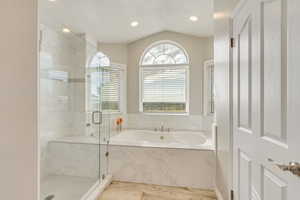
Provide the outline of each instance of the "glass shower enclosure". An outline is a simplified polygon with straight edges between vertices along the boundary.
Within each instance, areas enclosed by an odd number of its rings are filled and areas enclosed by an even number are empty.
[[[108,151],[108,146],[110,130],[110,115],[102,116],[102,87],[109,80],[105,80],[103,69],[99,63],[93,62],[97,53],[97,45],[89,42],[84,35],[78,35],[71,33],[64,33],[60,27],[44,24],[40,26],[40,60],[39,117],[40,165],[40,200],[80,200],[85,198],[89,190],[103,181],[107,175],[108,171],[107,165],[108,159],[106,155]]]

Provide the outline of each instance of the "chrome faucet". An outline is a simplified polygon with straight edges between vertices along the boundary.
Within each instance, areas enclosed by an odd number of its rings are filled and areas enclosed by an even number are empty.
[[[162,132],[166,132],[164,131],[170,132],[170,128],[165,128],[164,124],[161,124],[160,128],[154,128],[154,130],[155,132],[159,131]]]
[[[164,132],[164,125],[162,124],[160,128],[160,131],[163,132]]]

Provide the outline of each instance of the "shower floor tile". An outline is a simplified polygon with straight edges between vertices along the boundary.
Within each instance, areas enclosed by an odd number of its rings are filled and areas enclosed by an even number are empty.
[[[215,192],[211,190],[195,189],[188,188],[184,187],[173,187],[154,185],[125,182],[114,181],[101,195],[98,200],[217,200]]]
[[[56,176],[52,175],[54,176],[49,176],[44,179],[41,183],[41,200],[44,200],[46,196],[52,195],[56,196],[52,199],[54,200],[80,200],[83,195],[95,184],[97,180],[92,178],[87,178],[68,176]]]

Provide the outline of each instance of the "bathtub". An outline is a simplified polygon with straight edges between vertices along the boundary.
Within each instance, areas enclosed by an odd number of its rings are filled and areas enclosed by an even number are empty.
[[[215,160],[214,146],[211,138],[205,132],[197,131],[179,131],[163,132],[147,130],[125,130],[118,134],[112,134],[108,146],[103,137],[77,136],[72,136],[59,138],[51,142],[51,146],[55,153],[54,158],[61,157],[59,162],[54,162],[54,167],[55,171],[62,169],[68,169],[68,171],[78,173],[78,168],[88,175],[92,171],[98,172],[95,170],[91,170],[88,166],[95,165],[96,156],[99,155],[99,145],[100,147],[100,171],[112,175],[114,180],[152,184],[198,188],[207,189],[214,189],[215,165]],[[78,162],[78,154],[84,160]],[[109,152],[108,157],[106,157],[106,152]],[[84,163],[84,168],[81,163]]]
[[[163,132],[147,130],[125,130],[120,133],[110,138],[110,144],[108,149],[109,153],[109,174],[112,174],[114,180],[133,182],[172,186],[176,186],[209,189],[214,189],[215,165],[215,161],[214,146],[211,138],[205,132],[197,131],[179,131]]]
[[[109,145],[131,146],[140,147],[166,148],[196,149],[201,150],[214,150],[214,146],[211,138],[207,136],[204,132],[198,131],[177,131],[165,132],[146,130],[140,130],[128,129],[130,130],[125,130],[120,133],[116,134],[110,138]],[[80,144],[107,145],[106,140],[100,139],[98,137],[88,136],[66,136],[64,137],[56,139],[50,142],[56,142],[67,143]]]
[[[110,138],[110,145],[132,146],[139,147],[175,148],[190,149],[213,150],[213,143],[211,139],[203,132],[197,131],[177,131],[165,132],[145,130],[126,130]]]

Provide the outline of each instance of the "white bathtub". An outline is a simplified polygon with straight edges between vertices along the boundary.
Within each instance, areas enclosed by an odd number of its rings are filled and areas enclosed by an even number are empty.
[[[110,145],[133,146],[147,147],[172,148],[195,149],[209,150],[213,150],[213,144],[211,139],[206,136],[203,132],[189,131],[179,131],[165,132],[145,130],[126,130],[121,132],[121,133],[110,138]]]
[[[110,138],[109,145],[126,146],[144,147],[163,148],[177,148],[186,149],[209,150],[214,150],[214,146],[211,138],[207,137],[205,133],[198,131],[177,131],[165,132],[146,130],[138,130],[128,129],[130,130],[125,130],[118,134],[116,134]],[[50,142],[59,142],[81,144],[91,144],[95,145],[104,144],[108,144],[102,139],[100,142],[98,137],[84,136],[65,136],[67,137],[58,138]]]
[[[214,189],[215,160],[212,141],[205,133],[194,131],[175,131],[162,133],[148,130],[125,130],[118,134],[114,134],[110,139],[109,148],[107,148],[107,144],[103,140],[99,143],[100,139],[96,137],[82,136],[70,136],[57,139],[50,142],[51,148],[54,152],[53,158],[58,162],[54,162],[52,167],[54,172],[61,171],[63,168],[65,172],[78,174],[78,171],[88,175],[92,172],[98,171],[89,168],[95,164],[99,155],[99,147],[100,145],[100,171],[113,175],[114,180],[173,186],[177,186],[197,188],[210,189]],[[105,154],[109,150],[109,154],[108,160]],[[81,160],[78,163],[78,155]],[[81,163],[84,163],[84,168]]]

